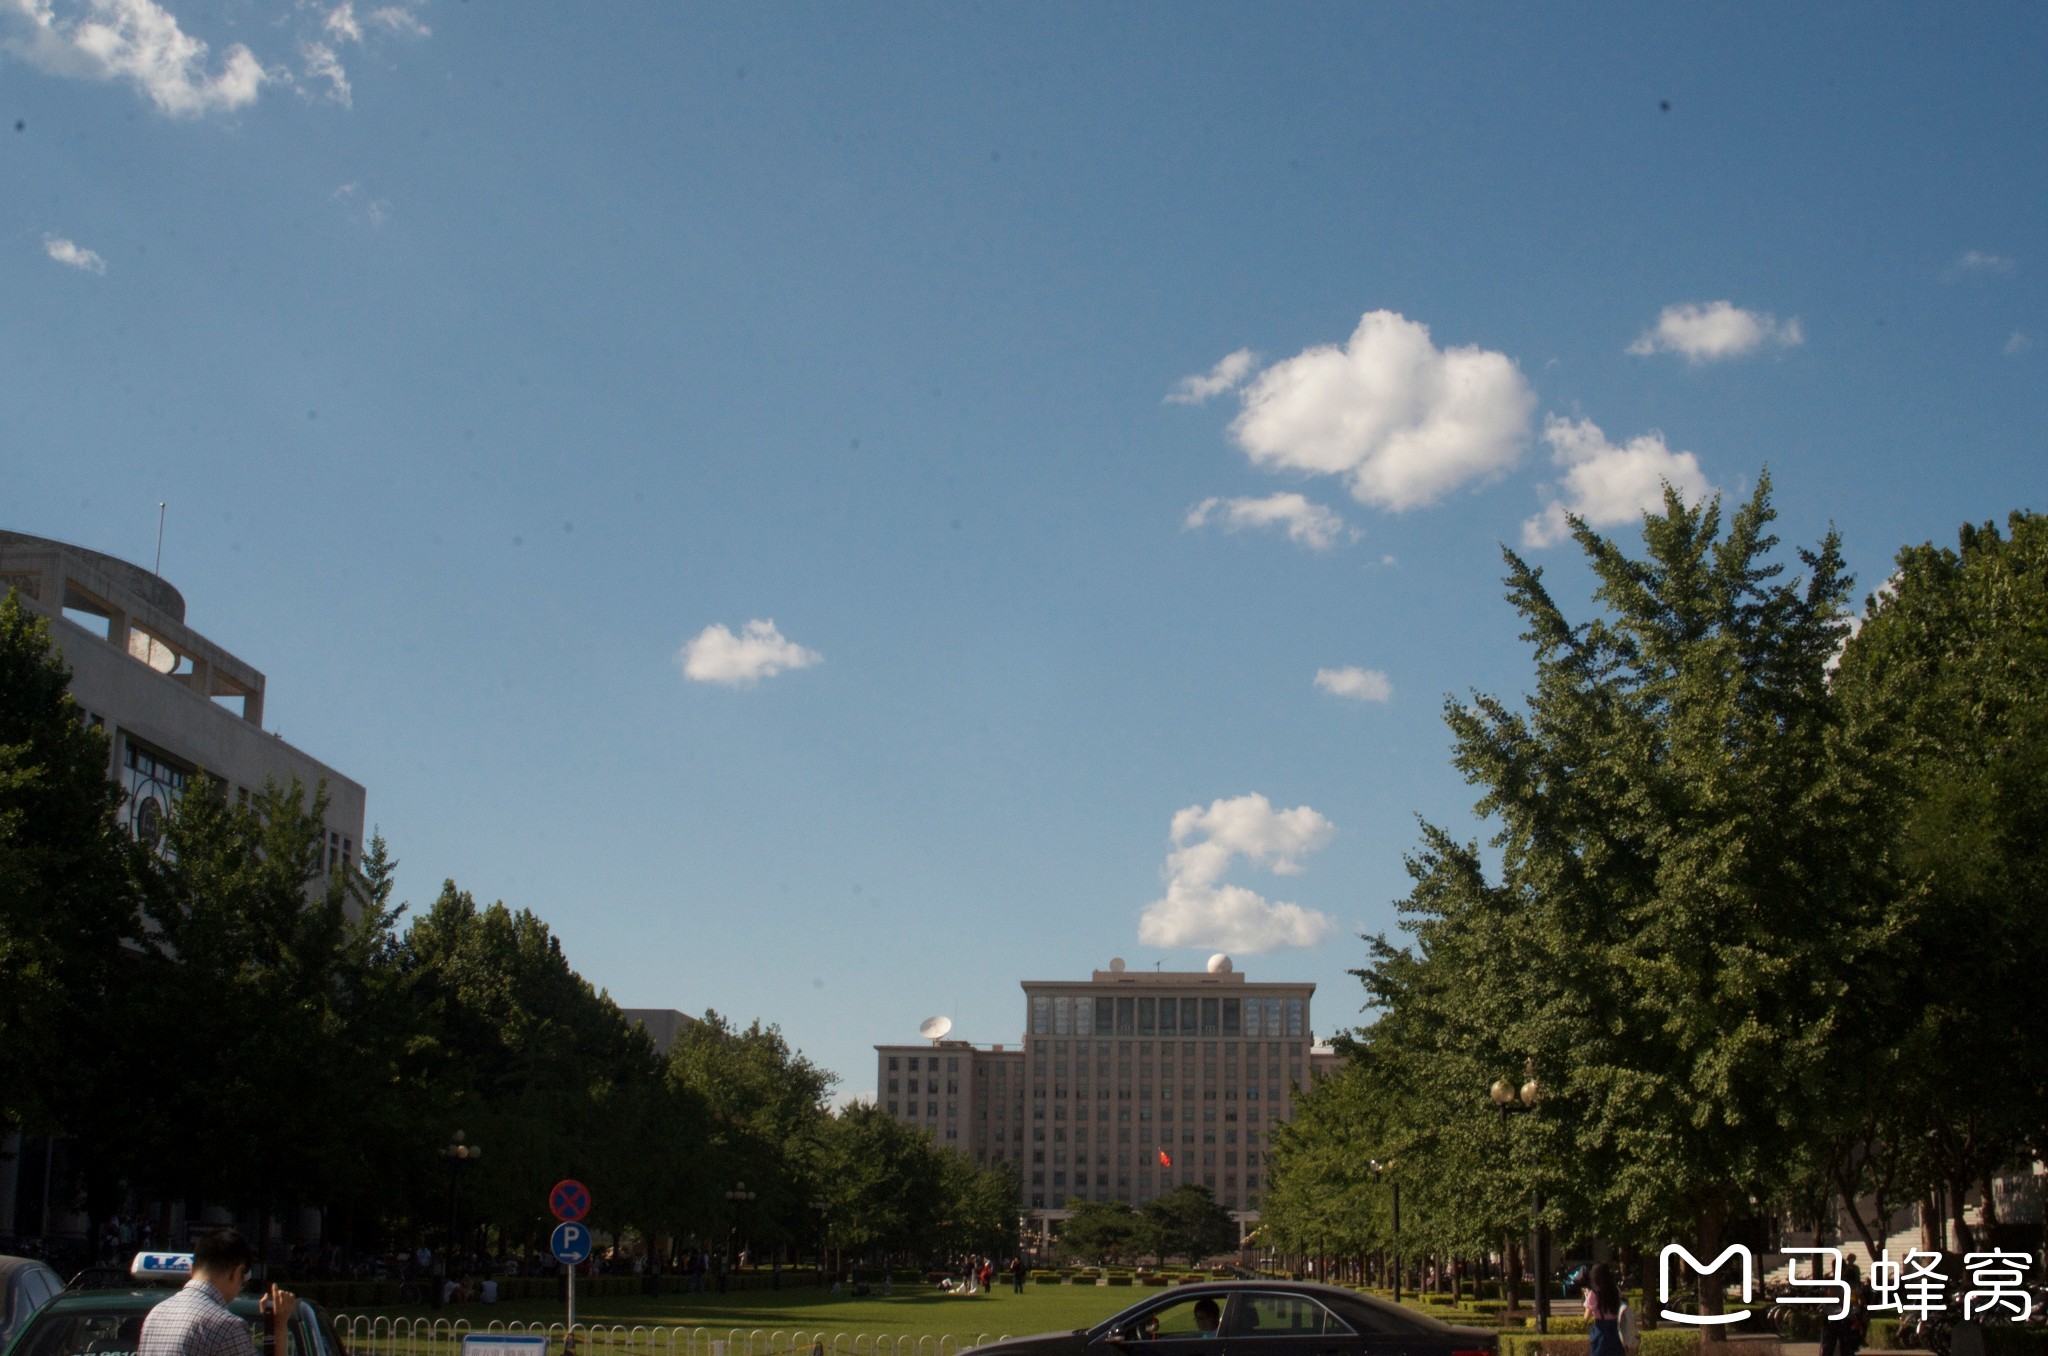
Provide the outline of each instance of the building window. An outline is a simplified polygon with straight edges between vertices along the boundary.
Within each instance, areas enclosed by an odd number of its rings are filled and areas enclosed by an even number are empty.
[[[948,1057],[947,1062],[947,1073],[957,1073],[958,1069],[958,1057]]]
[[[1073,998],[1065,996],[1058,996],[1053,999],[1053,1031],[1055,1035],[1068,1035],[1072,1033],[1073,1017]]]
[[[1222,1001],[1222,1034],[1227,1037],[1239,1036],[1241,1030],[1240,1017],[1241,1001],[1234,998],[1227,998]]]
[[[938,1107],[936,1101],[929,1101],[927,1105],[926,1115],[932,1118],[936,1118],[938,1111]]]
[[[896,1071],[899,1066],[899,1062],[898,1057],[888,1057],[887,1066],[890,1071]]]
[[[887,1112],[893,1116],[899,1114],[899,1102],[892,1100],[887,1103]]]
[[[1149,1036],[1155,1033],[1157,1024],[1156,1017],[1157,1000],[1150,997],[1137,998],[1137,1027],[1139,1036]]]
[[[1034,996],[1031,1001],[1031,1030],[1033,1034],[1049,1034],[1051,1029],[1050,1008],[1050,998],[1043,996]]]
[[[887,1091],[892,1094],[899,1092],[899,1080],[890,1078],[887,1082]]]
[[[1298,1037],[1304,1035],[1305,1013],[1305,1004],[1302,998],[1291,998],[1287,1000],[1287,1023],[1286,1034],[1291,1037]]]

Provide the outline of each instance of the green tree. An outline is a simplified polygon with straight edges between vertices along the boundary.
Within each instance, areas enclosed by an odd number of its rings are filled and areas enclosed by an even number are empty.
[[[1207,1187],[1188,1182],[1143,1204],[1139,1213],[1139,1228],[1134,1240],[1134,1250],[1164,1259],[1179,1256],[1192,1266],[1214,1255],[1237,1250],[1239,1235],[1236,1223]]]
[[[365,1101],[362,1058],[372,1030],[390,1035],[390,1024],[377,1012],[393,957],[388,913],[365,906],[352,876],[322,868],[320,850],[326,839],[324,789],[272,785],[245,804],[230,802],[220,784],[200,773],[170,811],[152,868],[146,909],[155,934],[140,964],[157,1021],[178,1034],[174,1058],[157,1051],[154,1084],[148,1128],[130,1156],[141,1181],[170,1198],[204,1198],[263,1210],[331,1201],[361,1184],[352,1174],[366,1147],[363,1130],[375,1120],[374,1092]]]
[[[1060,1226],[1058,1240],[1059,1248],[1068,1255],[1098,1263],[1109,1263],[1129,1254],[1139,1231],[1139,1216],[1127,1203],[1109,1201],[1089,1201],[1077,1198],[1067,1201],[1069,1216]]]
[[[70,673],[52,647],[49,626],[10,590],[0,602],[0,965],[9,979],[0,989],[0,1120],[43,1132],[62,1129],[72,1099],[57,1086],[91,1046],[76,1042],[106,1000],[121,941],[139,935],[125,849],[115,818],[121,795],[108,778],[108,744],[102,732],[88,726],[68,691]]]
[[[813,1227],[810,1201],[816,1198],[818,1142],[834,1077],[789,1046],[778,1028],[755,1021],[743,1030],[715,1011],[709,1011],[680,1034],[670,1053],[667,1076],[671,1085],[700,1098],[710,1117],[705,1144],[708,1166],[718,1180],[717,1198],[723,1204],[723,1191],[743,1182],[756,1198],[727,1210],[727,1221],[757,1243],[794,1243],[808,1237]]]
[[[825,1203],[826,1234],[831,1246],[858,1257],[910,1252],[927,1243],[931,1224],[947,1212],[944,1168],[927,1136],[900,1123],[873,1104],[854,1101],[820,1123],[817,1163],[819,1198]]]
[[[677,1203],[637,1190],[657,1165],[689,1181],[684,1149],[704,1128],[670,1112],[655,1093],[664,1085],[660,1062],[643,1030],[627,1028],[614,1003],[575,972],[547,925],[527,910],[513,911],[501,903],[482,907],[449,881],[436,901],[404,934],[413,1000],[422,1015],[412,1076],[437,1093],[438,1124],[427,1125],[410,1158],[415,1199],[435,1199],[434,1182],[462,1193],[465,1221],[493,1221],[515,1238],[537,1237],[544,1226],[545,1190],[563,1176],[588,1182],[594,1198],[593,1219],[610,1232],[667,1225]],[[435,1153],[458,1127],[486,1152],[459,1184]]]
[[[1719,501],[1691,509],[1668,490],[1663,513],[1645,517],[1640,560],[1578,522],[1574,534],[1593,571],[1601,614],[1575,625],[1551,597],[1539,571],[1508,551],[1508,593],[1535,654],[1535,683],[1523,709],[1486,695],[1447,707],[1459,769],[1482,790],[1478,813],[1497,822],[1498,881],[1480,850],[1430,826],[1410,866],[1417,884],[1403,908],[1413,951],[1378,942],[1362,977],[1379,1015],[1358,1042],[1408,1091],[1401,1159],[1462,1176],[1475,1229],[1503,1224],[1510,1180],[1545,1188],[1552,1220],[1630,1242],[1687,1237],[1712,1251],[1754,1198],[1776,1195],[1804,1138],[1827,1132],[1854,1088],[1860,1019],[1882,984],[1862,985],[1889,918],[1866,813],[1873,795],[1856,759],[1843,746],[1827,670],[1845,632],[1846,579],[1834,536],[1800,555],[1805,577],[1787,581],[1771,556],[1769,481],[1723,524]],[[1503,1127],[1485,1098],[1495,1078],[1519,1082],[1527,1068],[1547,1091],[1539,1112]],[[1720,1287],[1702,1285],[1702,1304],[1718,1309]]]
[[[1919,1002],[1898,1005],[1890,1041],[1875,1059],[1865,1117],[1833,1155],[1834,1178],[1853,1215],[1861,1190],[1915,1191],[1946,1199],[1936,1211],[1963,1226],[1960,1199],[1973,1188],[1993,1201],[1988,1177],[2012,1159],[2048,1153],[2048,1033],[2038,1019],[2033,985],[2048,964],[2048,930],[2040,925],[2048,889],[2048,682],[2048,517],[2016,511],[2004,535],[1992,524],[1962,527],[1955,549],[1923,545],[1900,551],[1894,576],[1867,604],[1867,621],[1843,653],[1836,685],[1854,743],[1880,769],[1889,796],[1886,864],[1899,900],[1899,966],[1913,977]]]
[[[136,878],[141,856],[116,819],[121,793],[108,778],[109,748],[103,732],[88,725],[68,691],[70,673],[52,646],[49,625],[9,590],[0,602],[0,975],[0,1125],[59,1135],[130,1101],[106,1052],[134,1039],[131,971],[141,935]]]

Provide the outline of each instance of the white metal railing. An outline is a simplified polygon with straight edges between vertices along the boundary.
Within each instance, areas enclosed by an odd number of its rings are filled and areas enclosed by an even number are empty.
[[[788,1329],[754,1329],[578,1323],[573,1332],[575,1356],[956,1356],[960,1352],[1010,1335],[981,1333],[968,1342],[954,1335],[849,1333]],[[461,1339],[473,1332],[545,1336],[551,1353],[565,1351],[571,1334],[562,1323],[491,1320],[478,1329],[465,1320],[340,1314],[333,1319],[335,1330],[351,1356],[458,1356]]]

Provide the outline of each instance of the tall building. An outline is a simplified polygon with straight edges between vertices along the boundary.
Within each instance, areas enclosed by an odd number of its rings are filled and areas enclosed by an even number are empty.
[[[1021,1208],[1041,1233],[1046,1221],[1065,1217],[1069,1200],[1144,1202],[1185,1183],[1201,1183],[1246,1227],[1257,1221],[1265,1157],[1274,1127],[1289,1118],[1296,1095],[1339,1059],[1314,1041],[1310,1007],[1313,983],[1250,981],[1221,955],[1200,972],[1133,971],[1117,960],[1084,981],[1025,981],[1022,1045],[981,1047],[960,1039],[878,1047],[877,1100],[897,1121],[929,1131],[936,1143],[970,1156],[979,1165],[1013,1163],[1020,1179]]]
[[[70,691],[87,721],[107,731],[110,750],[108,773],[126,793],[119,813],[124,826],[144,840],[156,840],[166,811],[201,769],[222,784],[227,794],[244,800],[273,781],[286,786],[295,777],[309,792],[324,783],[328,797],[322,867],[349,865],[360,851],[365,817],[365,787],[262,728],[266,679],[260,671],[187,626],[183,595],[158,575],[96,551],[24,534],[0,531],[0,595],[16,590],[29,608],[48,619],[55,646],[72,672]],[[52,1159],[64,1146],[11,1134],[0,1146],[0,1234],[71,1233],[85,1226],[68,1201],[52,1198],[52,1184],[65,1180]]]
[[[15,589],[30,608],[49,618],[54,642],[72,672],[71,693],[91,723],[107,730],[110,746],[110,774],[127,793],[122,810],[124,824],[141,837],[154,838],[162,814],[183,792],[189,778],[202,769],[240,798],[295,777],[310,791],[324,782],[328,794],[326,863],[350,863],[360,850],[365,814],[364,786],[262,728],[266,681],[263,673],[186,625],[183,595],[160,576],[100,552],[19,533],[0,531],[0,594]]]

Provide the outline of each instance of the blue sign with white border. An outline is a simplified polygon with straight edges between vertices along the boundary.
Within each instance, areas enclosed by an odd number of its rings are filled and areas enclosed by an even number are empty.
[[[460,1356],[547,1356],[548,1339],[540,1335],[516,1335],[504,1333],[474,1333],[463,1336]]]
[[[566,1264],[578,1264],[587,1260],[592,1252],[592,1235],[590,1230],[581,1224],[573,1222],[565,1222],[558,1225],[551,1237],[551,1251],[556,1259]]]

